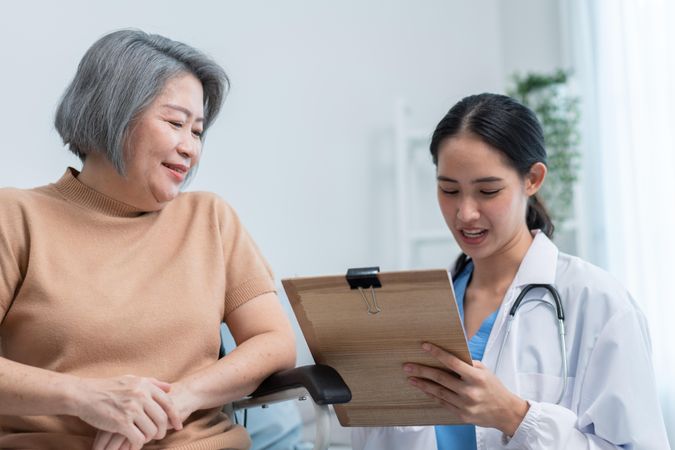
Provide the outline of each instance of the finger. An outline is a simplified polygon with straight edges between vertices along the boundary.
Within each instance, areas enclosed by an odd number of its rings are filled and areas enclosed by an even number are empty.
[[[459,419],[461,423],[470,424],[472,423],[471,416],[466,414],[464,410],[445,400],[437,397],[431,394],[424,392],[425,395],[445,409],[451,412],[455,417]]]
[[[124,444],[120,447],[120,450],[140,450],[144,447],[143,446],[142,444],[137,446],[133,445],[132,443],[127,440],[126,440]]]
[[[149,378],[150,381],[156,386],[166,393],[169,393],[171,389],[171,385],[170,383],[155,379],[156,378]]]
[[[441,348],[430,343],[425,342],[422,346],[423,350],[430,354],[441,362],[446,367],[459,375],[463,378],[472,378],[474,367]]]
[[[134,446],[128,439],[125,439],[124,443],[121,445],[119,450],[141,450],[143,447],[143,445]]]
[[[412,377],[408,379],[410,384],[435,399],[453,406],[455,408],[460,410],[463,406],[462,398],[458,394],[435,383],[419,378]]]
[[[154,438],[158,431],[158,428],[152,420],[145,414],[141,414],[134,418],[134,423],[143,435],[143,443],[147,443]]]
[[[147,415],[153,422],[157,428],[157,431],[153,439],[161,439],[165,437],[167,429],[169,424],[167,415],[160,405],[153,401],[145,405],[144,411]]]
[[[113,434],[109,432],[105,431],[98,431],[93,444],[92,450],[104,450],[107,445],[112,438]]]
[[[146,442],[144,434],[141,431],[134,423],[120,432],[129,442],[132,448],[140,449]]]
[[[179,414],[173,402],[169,396],[164,392],[160,390],[154,390],[152,393],[152,397],[157,403],[163,409],[167,416],[169,422],[174,429],[179,430],[183,428],[182,422]]]
[[[119,450],[120,448],[126,440],[125,436],[124,436],[120,434],[114,434],[111,439],[108,443],[104,448],[104,450]]]
[[[461,390],[463,385],[463,381],[455,375],[444,370],[423,365],[411,363],[404,364],[404,372],[408,375],[418,378],[430,380],[451,390],[457,392]]]

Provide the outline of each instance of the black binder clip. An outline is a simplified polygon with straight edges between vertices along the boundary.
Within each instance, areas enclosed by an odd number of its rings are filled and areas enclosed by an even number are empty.
[[[351,289],[358,289],[367,307],[367,312],[370,314],[376,314],[382,311],[381,310],[377,303],[376,295],[374,289],[382,286],[377,274],[379,273],[379,267],[366,267],[364,268],[350,268],[347,272],[346,277]],[[364,291],[364,289],[370,288],[371,294],[371,301],[369,301]]]

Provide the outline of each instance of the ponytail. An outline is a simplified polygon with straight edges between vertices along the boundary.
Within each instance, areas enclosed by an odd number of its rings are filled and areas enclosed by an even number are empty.
[[[529,198],[526,216],[526,222],[529,230],[540,229],[547,237],[552,238],[555,228],[546,208],[537,195],[537,193]]]

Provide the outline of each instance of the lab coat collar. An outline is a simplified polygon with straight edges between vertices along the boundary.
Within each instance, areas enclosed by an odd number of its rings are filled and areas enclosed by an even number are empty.
[[[540,230],[534,230],[533,235],[534,239],[523,260],[519,268],[513,284],[514,287],[521,287],[530,284],[554,284],[555,280],[558,253],[558,249],[552,241]]]
[[[506,317],[514,301],[523,287],[529,284],[548,284],[555,285],[555,278],[558,254],[558,249],[540,229],[532,232],[534,238],[525,256],[521,262],[517,273],[505,296],[494,324],[487,343],[483,359],[483,363],[492,370],[495,370],[497,354],[495,350],[495,342],[501,342],[504,338]]]

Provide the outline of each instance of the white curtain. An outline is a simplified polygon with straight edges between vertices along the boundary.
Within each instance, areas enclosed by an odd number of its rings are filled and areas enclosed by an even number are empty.
[[[652,339],[654,362],[664,415],[671,442],[675,449],[675,294],[672,286],[675,281],[675,3],[671,0],[560,0],[569,49],[568,55],[577,73],[578,88],[584,107],[584,162],[582,200],[586,205],[581,216],[591,231],[587,233],[589,253],[628,288],[648,317]]]

